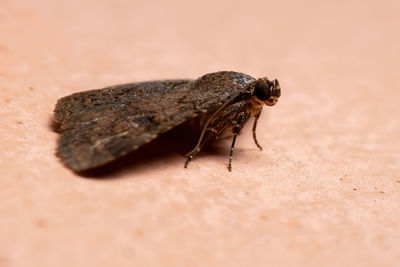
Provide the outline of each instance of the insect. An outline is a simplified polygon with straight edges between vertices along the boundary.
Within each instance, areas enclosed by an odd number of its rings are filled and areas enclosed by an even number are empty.
[[[252,131],[254,141],[258,148],[262,150],[256,138],[256,132],[257,122],[264,104],[271,106],[276,104],[281,93],[281,89],[278,80],[270,80],[266,78],[256,79],[250,76],[239,72],[223,71],[204,75],[196,80],[163,80],[125,84],[108,87],[101,89],[80,92],[59,99],[54,110],[54,117],[59,126],[61,136],[58,140],[57,154],[67,167],[75,171],[83,171],[104,165],[136,149],[149,142],[161,134],[187,121],[194,120],[202,130],[196,146],[186,155],[185,168],[208,140],[218,137],[227,132],[231,132],[233,136],[229,157],[228,170],[232,170],[232,157],[236,138],[245,124],[251,116],[255,117]]]

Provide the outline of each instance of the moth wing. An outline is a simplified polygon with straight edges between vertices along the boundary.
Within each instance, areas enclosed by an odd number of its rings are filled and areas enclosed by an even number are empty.
[[[177,81],[170,81],[139,83],[122,85],[96,90],[87,91],[71,95],[58,100],[54,113],[55,120],[60,124],[61,135],[58,141],[57,153],[66,166],[76,171],[86,170],[103,165],[132,151],[172,128],[196,116],[198,112],[188,103],[176,104],[187,95],[191,87],[191,80],[179,80]]]

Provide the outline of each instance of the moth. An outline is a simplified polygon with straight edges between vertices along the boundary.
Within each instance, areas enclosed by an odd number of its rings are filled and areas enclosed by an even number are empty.
[[[257,147],[262,150],[256,138],[256,132],[257,122],[264,104],[271,107],[276,104],[281,94],[281,89],[277,79],[271,80],[264,78],[256,79],[243,73],[228,71],[222,71],[204,75],[197,79],[163,80],[133,83],[119,85],[76,93],[59,99],[54,109],[54,119],[59,125],[60,136],[58,140],[57,154],[65,165],[74,171],[84,171],[104,165],[133,151],[173,128],[192,120],[202,129],[197,143],[193,149],[186,155],[185,168],[208,140],[219,137],[224,133],[232,133],[233,137],[229,155],[228,170],[232,171],[232,157],[236,138],[247,121],[253,116],[254,120],[252,131],[254,141]]]

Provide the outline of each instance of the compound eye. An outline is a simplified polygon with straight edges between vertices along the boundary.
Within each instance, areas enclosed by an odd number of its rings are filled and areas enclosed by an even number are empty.
[[[268,100],[271,96],[270,85],[269,85],[262,83],[257,83],[255,86],[255,95],[259,100],[264,101]]]

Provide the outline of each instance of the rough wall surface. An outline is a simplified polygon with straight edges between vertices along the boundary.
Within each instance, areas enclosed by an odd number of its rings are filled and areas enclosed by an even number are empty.
[[[2,0],[0,11],[0,266],[348,266],[397,266],[400,261],[400,78],[399,1],[279,1],[178,1],[56,1]],[[223,139],[209,147],[183,170],[184,155],[197,140],[197,136],[186,136],[182,133],[170,134],[103,171],[98,177],[83,177],[71,172],[61,164],[54,154],[57,136],[52,125],[52,111],[57,99],[74,92],[121,83],[166,78],[196,78],[203,74],[221,70],[240,71],[256,77],[278,78],[283,89],[279,104],[271,108],[266,107],[258,123],[258,139],[265,149],[259,152],[252,141],[250,126],[238,137],[231,174],[226,169],[231,139]]]

